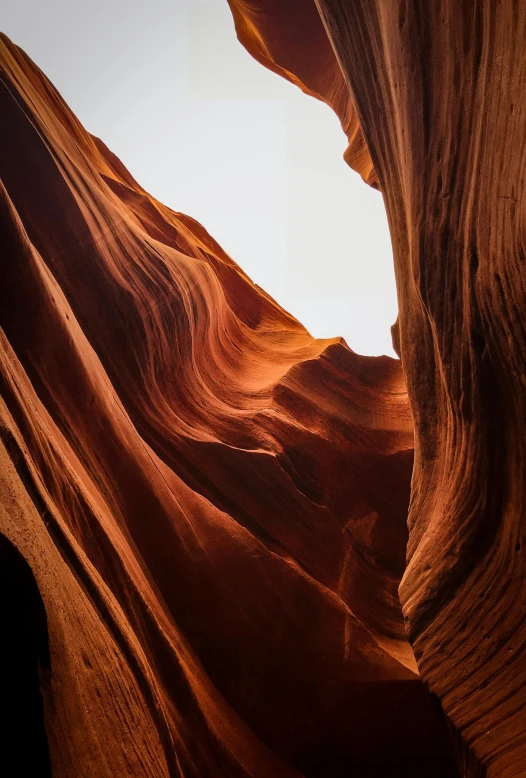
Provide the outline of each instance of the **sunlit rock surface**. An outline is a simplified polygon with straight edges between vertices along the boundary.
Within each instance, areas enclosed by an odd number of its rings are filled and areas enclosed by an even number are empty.
[[[143,191],[103,143],[86,132],[36,66],[4,37],[0,45],[1,282],[0,287],[0,530],[7,545],[3,586],[27,611],[31,669],[39,657],[44,720],[53,777],[226,776],[290,776],[456,776],[439,708],[420,680],[406,636],[397,590],[405,566],[406,522],[413,453],[412,421],[399,361],[357,356],[340,339],[317,341],[248,278],[196,222],[163,206]],[[34,715],[25,732],[12,726],[1,753],[34,760],[33,775],[46,775],[46,747],[30,754],[27,743],[44,742],[37,688],[30,689]],[[15,608],[3,609],[5,649],[14,656],[20,637]],[[26,659],[19,654],[14,666],[2,666],[13,687]]]
[[[525,249],[526,79],[526,5],[516,0],[415,2],[404,0],[323,0],[283,3],[230,0],[241,42],[263,63],[287,68],[286,77],[313,84],[308,66],[327,62],[329,40],[354,103],[384,197],[392,235],[400,309],[399,324],[395,337],[403,362],[415,424],[415,463],[409,519],[408,565],[400,590],[409,636],[422,675],[448,715],[463,775],[502,778],[526,777],[526,617],[525,540],[526,293],[524,286]],[[318,8],[329,38],[311,36],[301,24],[320,31],[314,8]],[[342,115],[329,88],[312,89]]]

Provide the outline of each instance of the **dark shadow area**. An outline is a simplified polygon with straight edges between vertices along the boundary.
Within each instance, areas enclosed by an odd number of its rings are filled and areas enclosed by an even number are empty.
[[[47,778],[52,777],[48,743],[44,726],[43,705],[39,681],[39,668],[44,673],[50,671],[50,661],[46,615],[44,605],[33,574],[26,560],[7,538],[0,534],[0,716],[2,723],[0,730],[0,774],[6,778],[16,777]]]
[[[352,698],[342,705],[342,732],[322,733],[319,742],[312,742],[311,747],[295,758],[295,765],[306,778],[460,778],[452,742],[450,738],[443,713],[421,681],[383,681],[357,682],[352,685]]]

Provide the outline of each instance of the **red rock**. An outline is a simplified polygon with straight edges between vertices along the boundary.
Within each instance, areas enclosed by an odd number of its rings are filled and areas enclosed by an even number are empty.
[[[239,40],[257,61],[295,84],[305,93],[322,100],[332,107],[340,119],[349,143],[344,155],[345,160],[355,170],[374,188],[378,187],[377,177],[348,87],[316,7],[314,0],[228,0],[233,16]]]
[[[363,776],[456,776],[440,715],[419,676],[406,636],[397,590],[404,569],[413,430],[401,366],[396,360],[357,356],[339,339],[317,341],[240,270],[198,223],[161,205],[140,187],[103,143],[84,130],[42,73],[4,37],[0,45],[0,161],[1,189],[0,381],[0,530],[27,562],[47,614],[50,666],[41,676],[45,723],[54,778],[251,776],[255,778]],[[24,733],[3,747],[16,753],[26,742]],[[35,613],[41,613],[33,584],[28,587]],[[23,567],[13,562],[13,581]]]
[[[409,636],[422,675],[448,715],[463,775],[508,778],[526,775],[526,638],[524,434],[525,402],[524,180],[526,127],[526,6],[516,1],[409,3],[404,0],[315,0],[358,115],[385,201],[392,236],[400,310],[397,336],[415,422],[415,463],[409,519],[408,565],[400,589]],[[283,11],[265,1],[259,30],[276,60],[287,53],[287,67],[301,79],[303,61],[297,49],[325,63],[327,47],[315,38],[302,39],[300,27],[282,30]],[[313,18],[313,3],[285,3],[289,17]],[[256,4],[231,0],[235,16],[243,11],[250,20]],[[251,52],[254,38],[238,24],[241,39]],[[319,95],[332,105],[329,88]]]

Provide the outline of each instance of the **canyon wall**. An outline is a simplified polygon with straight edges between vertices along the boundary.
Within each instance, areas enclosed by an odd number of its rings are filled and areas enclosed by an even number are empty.
[[[17,708],[17,689],[34,711],[26,732],[15,724],[2,731],[2,759],[17,759],[19,772],[56,778],[175,777],[324,778],[355,775],[444,778],[457,775],[439,705],[421,681],[407,637],[397,590],[405,568],[409,491],[413,460],[413,427],[401,364],[396,359],[359,357],[340,339],[317,340],[251,281],[195,220],[168,209],[146,193],[102,142],[85,131],[38,68],[5,37],[0,38],[0,178],[0,252],[3,279],[0,288],[0,516],[4,652],[10,695],[2,704],[7,715]],[[419,660],[423,649],[415,627],[406,587],[404,596]]]
[[[466,3],[395,0],[315,0],[328,37],[303,39],[300,19],[309,18],[319,32],[311,1],[286,2],[288,19],[293,21],[286,33],[281,28],[283,17],[276,4],[266,1],[262,15],[252,0],[231,0],[235,17],[243,14],[253,27],[236,24],[241,41],[251,53],[259,34],[276,60],[301,79],[306,55],[313,67],[328,57],[327,39],[340,66],[385,201],[393,243],[400,312],[396,333],[415,423],[415,461],[409,517],[408,563],[400,591],[408,634],[422,676],[448,715],[463,775],[508,778],[526,775],[526,710],[525,451],[526,333],[524,182],[526,156],[526,7],[518,0],[480,0]],[[316,93],[338,111],[328,90]]]

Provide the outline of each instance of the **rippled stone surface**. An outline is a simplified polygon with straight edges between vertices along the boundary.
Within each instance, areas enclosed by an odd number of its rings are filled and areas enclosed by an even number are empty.
[[[440,713],[421,680],[406,635],[397,589],[405,568],[406,522],[413,454],[413,428],[401,365],[395,359],[359,357],[340,339],[317,341],[242,272],[197,222],[162,205],[144,191],[100,140],[88,135],[37,67],[4,37],[0,45],[1,284],[0,289],[0,531],[27,562],[46,611],[47,631],[38,626],[43,708],[53,776],[152,776],[313,776],[443,776],[456,775]]]
[[[400,590],[409,636],[422,675],[448,715],[464,775],[509,778],[526,775],[526,634],[524,441],[526,364],[524,265],[524,179],[526,139],[526,6],[515,0],[489,0],[460,4],[447,0],[439,3],[373,0],[315,0],[356,112],[385,201],[392,235],[400,310],[397,337],[415,423],[415,463],[409,519],[408,565]],[[326,42],[302,38],[300,23],[281,29],[284,12],[268,1],[258,17],[255,2],[230,0],[235,12],[254,22],[253,28],[237,25],[240,38],[251,52],[259,31],[272,57],[303,79],[303,54],[313,66],[329,57]],[[313,3],[297,1],[286,4],[288,19],[315,19]],[[339,113],[328,88],[317,91]]]

